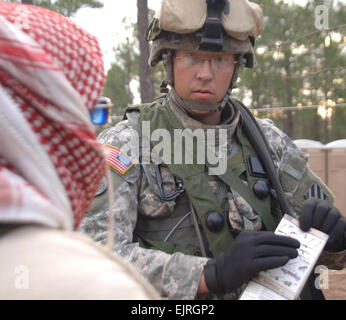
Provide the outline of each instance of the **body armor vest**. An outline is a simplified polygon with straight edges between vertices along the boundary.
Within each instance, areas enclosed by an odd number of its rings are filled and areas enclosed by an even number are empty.
[[[173,213],[166,217],[147,217],[139,214],[137,224],[134,233],[134,240],[139,242],[142,247],[159,249],[168,253],[181,252],[188,254],[201,255],[201,239],[206,249],[207,256],[215,256],[227,249],[232,242],[233,236],[231,228],[228,222],[228,213],[221,208],[207,180],[207,169],[213,167],[207,161],[203,164],[198,164],[195,160],[192,164],[167,164],[170,172],[183,183],[185,191],[176,197]],[[248,203],[261,218],[266,230],[274,231],[276,226],[282,215],[280,210],[275,210],[271,208],[268,177],[255,151],[239,124],[236,131],[237,140],[241,146],[240,151],[227,159],[227,169],[225,173],[218,176],[225,184],[238,192]],[[150,121],[151,132],[157,129],[166,129],[174,138],[174,129],[184,129],[169,107],[166,99],[160,99],[151,104],[142,105],[129,107],[125,112],[140,111],[139,124],[133,126],[140,133],[140,124],[144,121]],[[193,212],[196,211],[198,228],[202,231],[199,240],[196,233],[196,224],[193,223]],[[174,154],[174,142],[170,153]],[[155,147],[155,143],[151,142],[151,147]]]

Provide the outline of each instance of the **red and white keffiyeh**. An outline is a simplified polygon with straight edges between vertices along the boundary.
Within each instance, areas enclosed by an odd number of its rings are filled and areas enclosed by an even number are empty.
[[[102,148],[96,141],[93,127],[90,122],[89,113],[101,93],[104,83],[104,74],[102,56],[96,39],[78,27],[69,19],[59,14],[39,7],[7,2],[0,2],[0,185],[0,222],[29,223],[38,223],[69,230],[76,228],[93,198],[100,181],[104,174],[105,168]]]

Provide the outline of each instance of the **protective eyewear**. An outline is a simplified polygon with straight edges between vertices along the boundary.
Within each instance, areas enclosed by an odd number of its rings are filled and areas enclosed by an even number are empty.
[[[229,55],[219,55],[211,57],[207,57],[190,53],[185,53],[187,54],[179,55],[175,56],[175,59],[179,61],[180,65],[186,68],[201,67],[203,64],[205,60],[209,61],[211,66],[213,70],[218,71],[230,69],[236,62],[233,56]]]

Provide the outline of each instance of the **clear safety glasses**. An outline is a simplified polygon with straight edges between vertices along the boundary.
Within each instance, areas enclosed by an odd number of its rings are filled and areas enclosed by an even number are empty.
[[[183,67],[189,68],[193,68],[202,67],[205,60],[209,61],[212,69],[215,71],[230,70],[236,62],[233,55],[222,54],[209,57],[205,57],[205,56],[193,53],[186,53],[184,54],[175,55],[175,59],[180,62],[178,63]]]

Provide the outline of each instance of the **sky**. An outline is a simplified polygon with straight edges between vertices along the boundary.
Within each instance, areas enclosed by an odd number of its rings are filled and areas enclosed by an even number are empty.
[[[137,0],[102,0],[104,7],[100,9],[83,8],[78,11],[72,19],[76,23],[81,27],[98,38],[104,56],[105,72],[109,69],[114,59],[113,47],[115,47],[126,39],[126,37],[131,35],[131,31],[125,30],[125,27],[122,21],[124,17],[128,17],[129,22],[137,22]],[[148,0],[148,8],[158,11],[160,6],[161,0]]]

